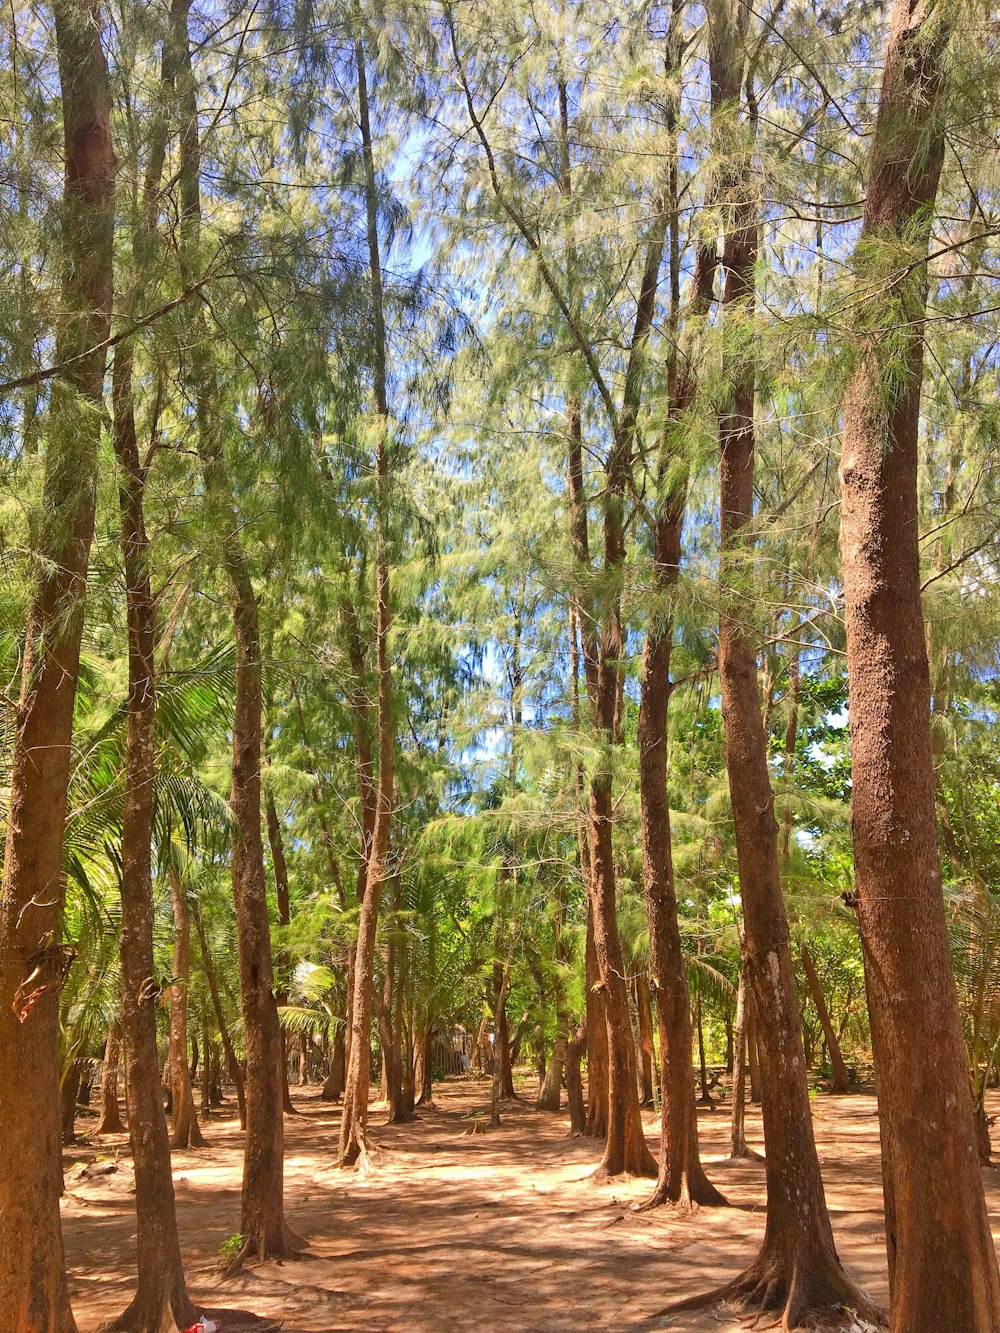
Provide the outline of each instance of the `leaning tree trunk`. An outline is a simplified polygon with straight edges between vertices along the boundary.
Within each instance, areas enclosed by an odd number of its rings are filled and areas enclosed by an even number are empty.
[[[857,360],[845,401],[841,515],[853,776],[852,821],[856,887],[880,1114],[892,1329],[912,1333],[951,1328],[977,1333],[1000,1328],[1000,1277],[983,1196],[964,1049],[943,902],[934,797],[929,674],[921,604],[918,493],[918,439],[930,223],[944,152],[943,86],[949,28],[946,15],[933,0],[895,0],[872,147],[864,217],[856,259],[861,306]]]
[[[94,511],[106,351],[112,304],[114,157],[110,129],[111,102],[98,7],[89,0],[56,0],[53,6],[62,101],[65,177],[61,226],[63,286],[54,357],[64,368],[53,380],[45,447],[43,511],[35,540],[37,562],[27,622],[13,749],[10,757],[8,814],[0,909],[0,1219],[0,1330],[69,1333],[76,1329],[68,1298],[59,1208],[62,1181],[59,1114],[58,995],[73,953],[59,943],[62,898],[61,857],[67,802],[75,697]]]
[[[169,870],[173,912],[173,983],[170,993],[169,1051],[168,1061],[173,1119],[173,1129],[170,1142],[172,1148],[203,1147],[207,1144],[199,1125],[195,1109],[191,1071],[188,1061],[188,989],[190,973],[190,909],[184,883],[175,866],[171,864]]]
[[[826,1000],[807,945],[803,943],[801,947],[801,959],[809,990],[814,1003],[830,1057],[832,1073],[831,1092],[838,1094],[847,1093],[850,1089],[850,1076],[842,1053],[841,1046],[832,1022]]]
[[[709,10],[712,142],[725,157],[725,212],[722,377],[728,401],[719,414],[721,543],[720,580],[722,591],[718,651],[726,755],[745,928],[745,965],[760,1028],[768,1034],[760,1053],[766,1157],[767,1219],[762,1248],[753,1264],[723,1289],[700,1299],[711,1301],[722,1295],[756,1313],[774,1312],[783,1328],[795,1328],[804,1311],[827,1311],[842,1319],[844,1307],[877,1317],[877,1311],[843,1271],[834,1244],[813,1133],[793,963],[779,871],[778,838],[754,643],[746,624],[751,618],[736,589],[745,578],[754,500],[754,421],[755,363],[752,340],[757,252],[757,197],[752,172],[755,131],[752,104],[747,124],[734,125],[744,85],[747,11],[738,0],[714,0]]]
[[[156,770],[155,605],[150,582],[149,545],[144,516],[145,470],[141,464],[134,420],[131,353],[122,345],[116,350],[113,380],[114,437],[120,472],[119,487],[126,594],[129,682],[122,845],[120,952],[123,996],[122,1024],[130,1134],[135,1172],[137,1293],[114,1327],[142,1333],[166,1333],[189,1327],[197,1315],[187,1293],[179,1242],[167,1125],[162,1103],[157,1044],[156,1012],[159,993],[154,981],[152,862],[153,802]],[[170,881],[175,902],[175,975],[179,963],[187,986],[187,938],[181,938],[179,958],[177,931],[187,937],[186,898],[179,929],[176,916],[176,898],[185,891],[174,873]],[[190,1102],[185,1040],[180,1052]],[[179,1084],[174,1082],[174,1108],[178,1107]],[[175,990],[171,1007],[171,1034],[173,1040]],[[180,1017],[186,1037],[186,1016]],[[186,989],[180,1007],[186,1008]]]
[[[102,1068],[100,1099],[100,1113],[99,1120],[93,1131],[94,1136],[100,1135],[125,1132],[126,1127],[121,1118],[119,1100],[119,1081],[121,1042],[120,1022],[116,1021],[108,1031]]]
[[[588,903],[585,969],[586,999],[585,1025],[586,1030],[587,1080],[587,1116],[585,1133],[589,1137],[605,1139],[607,1134],[608,1116],[608,1042],[604,997],[602,993],[593,938],[593,914]]]
[[[352,1002],[350,1016],[350,1044],[338,1156],[341,1167],[368,1159],[367,1126],[371,1055],[371,1020],[373,1000],[373,971],[378,914],[382,888],[388,876],[394,784],[395,742],[393,712],[393,688],[389,641],[392,619],[390,573],[385,527],[390,473],[390,422],[387,393],[386,340],[378,230],[378,198],[370,120],[365,53],[360,33],[355,35],[354,50],[365,178],[366,219],[374,335],[373,341],[377,434],[375,454],[376,507],[375,532],[375,595],[378,769],[375,816],[355,953]]]
[[[275,994],[261,822],[262,704],[262,669],[259,609],[233,503],[233,491],[223,450],[218,390],[207,323],[201,304],[195,303],[191,319],[190,373],[195,400],[198,441],[207,499],[221,527],[222,560],[229,584],[236,650],[236,671],[230,800],[233,825],[232,866],[241,997],[245,1036],[247,1121],[240,1228],[243,1244],[229,1267],[231,1271],[247,1261],[287,1257],[298,1244],[284,1221],[281,1038]],[[187,27],[189,0],[177,0],[179,66],[177,79],[181,120],[181,152],[182,262],[194,272],[199,262],[201,217],[199,125]]]
[[[272,794],[268,790],[265,794],[265,820],[275,882],[275,893],[278,926],[289,927],[291,919],[289,878],[280,821]],[[289,1089],[287,1063],[287,1042],[284,1030],[280,1033],[281,1049],[280,1063],[281,1073],[283,1110],[285,1114],[298,1114],[297,1109],[292,1102]],[[287,1005],[289,996],[287,988],[283,985],[275,994],[278,1005]],[[283,957],[274,962],[283,971],[287,963]]]

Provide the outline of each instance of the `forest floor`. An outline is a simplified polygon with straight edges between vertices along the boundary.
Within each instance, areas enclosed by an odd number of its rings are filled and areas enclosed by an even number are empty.
[[[281,1324],[285,1333],[331,1333],[335,1330],[546,1330],[665,1328],[725,1332],[742,1328],[722,1309],[658,1319],[664,1305],[723,1283],[753,1257],[765,1224],[763,1164],[728,1161],[728,1107],[700,1113],[701,1142],[710,1174],[735,1206],[682,1216],[665,1209],[643,1214],[630,1211],[649,1191],[648,1181],[590,1182],[600,1152],[594,1140],[568,1138],[565,1114],[537,1113],[531,1100],[506,1106],[499,1131],[469,1132],[488,1120],[489,1084],[479,1079],[435,1084],[435,1104],[409,1125],[384,1128],[379,1106],[372,1106],[373,1168],[364,1175],[334,1167],[340,1110],[320,1101],[315,1088],[292,1092],[300,1115],[286,1117],[286,1210],[289,1223],[310,1242],[307,1256],[289,1263],[271,1263],[222,1281],[218,1253],[238,1225],[243,1146],[237,1120],[215,1117],[206,1127],[207,1149],[173,1154],[182,1246],[192,1295],[202,1310],[227,1309],[222,1333],[249,1327],[237,1311],[251,1311]],[[127,1305],[134,1279],[134,1184],[126,1137],[114,1136],[67,1151],[63,1225],[80,1333],[92,1333]],[[877,1119],[873,1096],[819,1096],[812,1106],[837,1246],[848,1271],[879,1302],[887,1298]],[[995,1237],[1000,1239],[1000,1171],[984,1171]],[[95,1160],[119,1164],[112,1174],[80,1180],[81,1165]],[[748,1109],[748,1140],[760,1151],[763,1146],[758,1108]],[[650,1145],[655,1151],[658,1117],[645,1114]]]

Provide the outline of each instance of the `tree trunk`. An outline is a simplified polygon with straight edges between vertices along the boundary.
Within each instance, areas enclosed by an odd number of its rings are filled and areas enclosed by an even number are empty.
[[[552,1050],[540,1088],[536,1104],[537,1110],[559,1111],[561,1104],[561,1090],[567,1055],[567,1041],[563,1032],[557,1031]]]
[[[587,1045],[587,1021],[586,1016],[567,1045],[566,1058],[566,1077],[567,1101],[570,1118],[570,1136],[577,1137],[585,1135],[587,1130],[586,1113],[584,1104],[581,1071],[581,1061]]]
[[[72,1146],[78,1142],[75,1131],[76,1111],[82,1072],[81,1061],[73,1059],[63,1074],[60,1087],[61,1142],[63,1146]]]
[[[945,112],[942,102],[949,25],[935,4],[895,0],[872,147],[864,217],[856,260],[859,293],[867,293],[859,320],[857,360],[845,401],[840,540],[844,575],[853,782],[852,821],[857,896],[879,1104],[893,1330],[912,1333],[955,1327],[974,1333],[1000,1328],[1000,1281],[979,1171],[966,1061],[944,912],[934,801],[929,675],[921,604],[917,470],[928,237],[944,152]]]
[[[746,554],[752,541],[746,526],[753,517],[755,356],[746,326],[754,319],[757,248],[757,186],[752,177],[753,106],[749,106],[747,147],[735,153],[730,141],[744,86],[748,10],[736,0],[714,0],[709,10],[712,140],[727,155],[725,205],[722,383],[726,385],[726,403],[719,413],[721,542],[720,581],[722,591],[718,651],[726,755],[744,919],[747,980],[752,991],[758,1021],[769,1036],[760,1053],[766,1155],[767,1221],[762,1248],[754,1263],[723,1289],[727,1298],[755,1312],[775,1312],[785,1328],[794,1328],[805,1311],[854,1309],[874,1314],[874,1307],[843,1272],[834,1244],[813,1133],[793,965],[779,870],[778,834],[752,632],[745,627],[752,619],[736,590],[746,579]]]
[[[819,979],[817,974],[807,945],[803,943],[801,947],[801,958],[810,993],[816,1008],[830,1058],[832,1071],[831,1092],[838,1094],[847,1093],[850,1089],[850,1076],[844,1060],[839,1041],[831,1019]]]
[[[343,1025],[339,1025],[334,1037],[332,1054],[328,1074],[321,1091],[321,1100],[337,1102],[342,1096],[344,1087],[346,1060],[346,1052],[345,1033]]]
[[[637,1012],[638,1034],[639,1089],[641,1106],[652,1106],[654,1102],[654,1060],[652,1020],[648,973],[642,972],[636,976],[634,989]]]
[[[758,1032],[752,990],[747,986],[745,1001],[746,1005],[747,1062],[750,1086],[750,1100],[753,1105],[760,1105],[762,1100],[760,1071]],[[745,957],[742,965],[745,973]]]
[[[364,168],[368,251],[374,332],[373,347],[377,436],[375,452],[376,505],[375,528],[375,618],[376,626],[378,773],[375,815],[356,950],[349,1058],[339,1148],[339,1162],[343,1167],[367,1158],[367,1125],[371,1051],[371,1016],[373,997],[373,966],[378,913],[382,887],[389,874],[389,851],[394,791],[395,749],[392,670],[388,642],[392,619],[390,577],[385,530],[390,464],[390,425],[387,393],[386,342],[378,229],[378,197],[370,122],[366,63],[361,33],[355,33],[354,52]]]
[[[101,1105],[99,1121],[93,1132],[95,1136],[99,1135],[125,1132],[125,1126],[121,1118],[119,1103],[119,1078],[121,1043],[120,1023],[116,1022],[108,1031],[102,1070],[100,1099]]]
[[[16,726],[8,776],[9,799],[0,911],[0,1207],[4,1236],[0,1252],[0,1313],[5,1329],[44,1329],[46,1333],[74,1333],[75,1323],[69,1306],[59,1208],[62,1181],[59,1118],[58,993],[73,955],[58,942],[62,900],[61,859],[86,582],[94,524],[96,477],[106,352],[112,301],[114,158],[110,128],[110,97],[99,10],[90,0],[59,0],[53,5],[62,102],[65,174],[61,216],[62,318],[56,331],[55,360],[67,368],[53,379],[44,462],[44,501],[35,547],[38,556],[27,622]]]
[[[499,1095],[502,1100],[516,1100],[517,1096],[513,1082],[510,1032],[506,1008],[506,997],[509,986],[505,968],[498,960],[494,965],[494,1041],[493,1050],[494,1066],[499,1086]]]
[[[122,1027],[130,1137],[135,1172],[137,1291],[131,1303],[111,1327],[141,1333],[168,1333],[188,1327],[197,1315],[188,1295],[179,1245],[167,1123],[163,1108],[157,1044],[156,1015],[159,990],[155,983],[152,872],[153,803],[156,763],[155,603],[150,583],[149,542],[144,519],[145,470],[141,464],[134,417],[131,355],[125,344],[116,349],[113,379],[114,439],[119,466],[119,488],[126,595],[129,678],[125,796],[122,835],[120,959],[122,976]],[[171,894],[182,897],[184,1003],[186,998],[188,932],[185,896],[171,865]],[[185,1042],[179,1055],[187,1077]],[[169,68],[171,53],[164,51],[164,65]],[[181,1018],[181,1034],[186,1033],[186,1018]],[[175,1015],[171,1004],[171,1042]],[[175,902],[175,969],[177,919]]]
[[[268,790],[265,794],[265,820],[275,882],[275,892],[278,926],[287,927],[291,921],[289,879],[280,822],[272,795]],[[287,1041],[283,1028],[280,1035],[281,1045],[281,1057],[282,1105],[284,1114],[297,1114],[297,1110],[291,1100],[288,1079]],[[276,1001],[279,1006],[288,1004],[288,990],[283,984],[276,992]],[[284,968],[285,959],[281,957],[275,959],[275,967]]]
[[[737,1002],[734,1044],[734,1057],[730,1157],[735,1160],[746,1159],[754,1155],[748,1147],[745,1137],[746,1074],[747,1068],[747,990],[745,969],[741,964]]]
[[[586,1013],[585,1018],[587,1049],[587,1118],[585,1134],[589,1137],[605,1139],[607,1134],[608,1114],[608,1045],[604,998],[600,985],[596,955],[593,940],[592,911],[588,902],[588,915],[586,945]]]
[[[190,969],[190,914],[185,885],[172,861],[169,868],[174,923],[173,968],[174,983],[170,995],[169,1062],[173,1127],[170,1143],[171,1148],[204,1147],[206,1143],[196,1116],[192,1084],[192,1074],[187,1060],[188,1032],[187,1000]]]
[[[230,1080],[236,1090],[241,1128],[246,1129],[246,1107],[243,1069],[234,1049],[222,1006],[217,977],[209,950],[203,921],[199,907],[196,902],[194,909],[194,917],[201,950],[202,963],[208,984]]]
[[[248,1260],[287,1257],[297,1245],[284,1220],[283,1194],[282,1045],[275,994],[261,824],[262,674],[259,612],[248,563],[241,542],[239,518],[233,506],[233,489],[225,460],[215,370],[211,361],[211,342],[201,303],[194,303],[191,319],[191,376],[195,399],[199,449],[207,496],[221,524],[222,561],[229,584],[236,648],[236,676],[230,802],[233,822],[232,867],[242,1008],[245,1034],[247,1124],[240,1229],[244,1244],[229,1266],[231,1272]],[[179,104],[181,119],[181,157],[182,257],[189,267],[198,264],[201,223],[199,126],[187,27],[189,0],[178,0]]]

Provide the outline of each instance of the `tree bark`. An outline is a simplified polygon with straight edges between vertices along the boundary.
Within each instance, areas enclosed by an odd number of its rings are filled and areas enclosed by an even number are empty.
[[[801,947],[801,959],[810,993],[816,1008],[819,1021],[823,1032],[830,1058],[832,1071],[831,1092],[838,1094],[847,1093],[850,1089],[850,1077],[829,1012],[820,982],[807,945],[803,943]]]
[[[769,1036],[760,1053],[766,1157],[767,1221],[762,1247],[755,1262],[721,1291],[701,1300],[716,1300],[720,1294],[754,1312],[775,1312],[783,1328],[794,1328],[805,1311],[834,1310],[840,1318],[845,1307],[876,1316],[875,1308],[845,1274],[835,1249],[814,1140],[790,941],[779,872],[778,835],[753,640],[737,590],[753,538],[748,527],[753,516],[755,358],[749,327],[754,317],[757,246],[757,188],[752,176],[756,111],[751,102],[745,124],[739,111],[745,76],[747,11],[738,0],[713,0],[708,13],[713,146],[723,156],[725,181],[720,195],[725,206],[722,381],[726,386],[726,404],[719,412],[721,541],[720,580],[722,592],[718,652],[726,757],[744,915],[746,971],[758,1021]]]
[[[586,1011],[585,1018],[587,1049],[587,1120],[585,1133],[589,1137],[605,1139],[607,1135],[608,1115],[608,1041],[604,997],[601,989],[593,937],[592,912],[588,903],[585,970],[586,986]]]
[[[642,1106],[652,1106],[654,1102],[654,1064],[653,1033],[648,973],[642,972],[636,976],[634,989],[637,1012],[638,1034],[638,1046],[637,1050],[640,1100]]]
[[[206,1143],[198,1122],[194,1101],[191,1069],[188,1063],[188,988],[190,972],[190,912],[185,886],[176,867],[171,863],[169,870],[173,912],[173,983],[170,996],[169,1063],[173,1128],[170,1143],[171,1148],[204,1147]]]
[[[106,352],[112,305],[114,158],[110,128],[111,104],[99,9],[88,0],[56,0],[53,6],[62,104],[65,174],[61,215],[62,313],[56,333],[55,359],[67,368],[53,379],[45,447],[43,511],[34,542],[37,560],[27,621],[20,693],[8,782],[10,790],[0,906],[0,1211],[5,1236],[0,1251],[0,1331],[37,1329],[50,1333],[74,1333],[67,1289],[59,1207],[62,1181],[59,1116],[58,993],[73,955],[58,943],[62,900],[61,856],[67,804],[74,708],[94,512]]]
[[[233,503],[233,490],[224,455],[217,387],[208,328],[201,305],[195,302],[191,318],[191,377],[195,400],[198,442],[207,497],[220,522],[222,563],[229,583],[236,649],[236,678],[230,804],[233,819],[232,870],[246,1054],[247,1123],[240,1228],[244,1243],[228,1268],[233,1271],[247,1261],[287,1257],[298,1245],[284,1221],[283,1195],[282,1043],[275,996],[261,824],[262,672],[259,609]],[[190,0],[175,0],[179,60],[177,81],[181,129],[182,260],[190,270],[199,264],[201,218],[199,126],[187,27]]]
[[[102,1070],[100,1100],[101,1107],[99,1121],[93,1131],[95,1137],[99,1135],[125,1132],[126,1127],[121,1118],[119,1102],[119,1078],[121,1043],[120,1022],[115,1022],[109,1030],[106,1041],[105,1052]]]
[[[581,1061],[587,1045],[587,1019],[585,1018],[567,1045],[566,1060],[566,1077],[567,1101],[570,1118],[570,1135],[575,1138],[586,1134],[587,1129],[581,1072]]]
[[[840,543],[844,573],[853,783],[852,826],[858,906],[879,1102],[892,1329],[912,1333],[955,1327],[975,1333],[1000,1327],[1000,1279],[983,1197],[965,1056],[944,912],[934,799],[929,676],[921,602],[917,471],[928,239],[944,152],[945,114],[942,102],[949,28],[946,13],[938,3],[894,0],[860,239],[855,258],[861,302],[857,359],[845,400]]]
[[[236,1090],[241,1128],[246,1129],[246,1103],[243,1070],[234,1048],[222,1005],[217,976],[209,949],[204,924],[199,907],[196,902],[193,913],[200,944],[202,962],[225,1056],[228,1074]]]
[[[373,348],[377,436],[375,452],[375,595],[378,767],[375,813],[355,955],[350,1044],[338,1156],[341,1167],[367,1160],[367,1126],[371,1052],[371,1018],[373,998],[373,967],[379,905],[383,886],[389,874],[389,853],[394,791],[395,748],[392,668],[388,649],[392,618],[390,576],[386,528],[391,445],[386,362],[387,347],[378,228],[378,202],[369,107],[366,60],[361,32],[355,32],[354,51],[364,171],[368,251],[374,329]]]
[[[146,471],[140,460],[134,415],[131,352],[122,344],[116,349],[113,378],[114,439],[119,468],[119,487],[126,594],[129,682],[125,767],[126,772],[122,843],[120,952],[123,996],[122,1025],[130,1135],[134,1166],[137,1231],[137,1294],[112,1327],[142,1333],[168,1333],[188,1327],[197,1314],[187,1292],[179,1242],[167,1123],[162,1104],[155,1014],[160,990],[154,981],[154,913],[152,883],[153,798],[156,773],[156,610],[150,582],[149,543],[144,514]],[[179,1061],[190,1104],[190,1082],[186,1061],[186,991],[189,960],[189,932],[184,891],[171,864],[171,886],[175,907],[175,974],[183,977],[184,993],[171,992],[171,1047],[175,1045],[175,1020],[181,1034]],[[179,1107],[179,1082],[173,1079],[174,1107]],[[179,920],[177,913],[177,895],[184,901]]]
[[[277,925],[287,927],[291,921],[289,879],[280,822],[272,795],[268,790],[265,794],[265,820],[275,882],[275,893],[277,912]],[[298,1114],[291,1100],[288,1081],[287,1056],[287,1042],[283,1029],[280,1036],[281,1050],[280,1064],[281,1070],[283,1113],[288,1114]],[[283,984],[275,995],[278,1006],[288,1004],[288,990]],[[285,966],[285,958],[277,958],[274,963],[279,967]]]

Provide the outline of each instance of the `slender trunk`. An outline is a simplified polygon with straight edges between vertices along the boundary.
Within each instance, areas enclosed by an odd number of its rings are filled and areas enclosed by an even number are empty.
[[[653,1033],[648,973],[642,972],[635,977],[635,998],[637,1011],[638,1031],[639,1090],[641,1105],[652,1106],[654,1102],[654,1066]]]
[[[190,912],[185,885],[172,863],[169,870],[172,899],[174,931],[173,958],[173,983],[170,996],[169,1062],[173,1127],[170,1143],[171,1148],[204,1147],[206,1142],[199,1126],[195,1110],[192,1082],[192,1072],[187,1060],[188,1038],[188,989],[190,970]]]
[[[114,157],[110,129],[110,96],[99,9],[89,0],[59,0],[53,5],[62,103],[65,174],[61,215],[62,313],[53,353],[66,369],[53,379],[45,447],[43,512],[35,535],[36,567],[28,616],[15,732],[8,777],[9,801],[0,908],[0,1211],[4,1238],[0,1250],[0,1331],[74,1333],[75,1323],[69,1306],[59,1208],[62,1179],[59,1118],[58,995],[73,954],[59,943],[62,898],[61,855],[66,815],[75,696],[94,511],[105,364],[112,300]]]
[[[745,1140],[745,1119],[747,1058],[747,989],[745,968],[741,964],[737,1001],[734,1048],[733,1091],[730,1158],[735,1159],[745,1159],[753,1156]]]
[[[601,989],[593,938],[592,913],[588,905],[585,970],[586,986],[586,1011],[585,1020],[587,1044],[587,1120],[585,1133],[589,1137],[605,1139],[607,1134],[608,1098],[608,1044],[604,997]]]
[[[517,1096],[514,1088],[513,1079],[510,1032],[506,1006],[506,997],[509,987],[507,974],[503,965],[498,960],[494,965],[494,1065],[499,1086],[499,1095],[502,1100],[516,1100]]]
[[[232,871],[246,1055],[247,1122],[240,1227],[243,1243],[229,1270],[251,1260],[286,1257],[297,1245],[284,1220],[281,1037],[275,996],[261,824],[262,672],[259,609],[233,503],[233,489],[225,458],[216,378],[208,327],[201,304],[194,303],[191,316],[191,379],[195,399],[199,449],[207,497],[221,524],[222,561],[229,584],[236,650],[236,672],[230,801],[233,822]],[[182,259],[189,269],[199,263],[201,218],[199,126],[187,27],[189,0],[178,0],[178,85],[181,132]]]
[[[246,1129],[246,1103],[243,1070],[234,1048],[222,1005],[217,976],[208,946],[204,924],[199,907],[195,904],[194,917],[200,945],[202,962],[212,1001],[229,1076],[236,1090],[241,1128]]]
[[[337,1102],[341,1097],[344,1089],[346,1062],[346,1051],[345,1030],[343,1025],[338,1025],[334,1038],[332,1052],[328,1074],[321,1091],[321,1100]]]
[[[269,791],[265,793],[265,820],[275,882],[275,892],[278,926],[287,927],[291,920],[289,879],[280,822],[272,795]],[[298,1114],[291,1100],[288,1083],[287,1060],[287,1043],[285,1033],[281,1030],[281,1056],[282,1104],[284,1114]],[[276,992],[276,1001],[279,1006],[288,1004],[288,990],[283,984]],[[274,965],[281,969],[285,964],[285,958],[277,957]]]
[[[675,1201],[683,1206],[725,1203],[724,1197],[709,1182],[700,1161],[692,1063],[692,1032],[690,998],[681,940],[673,872],[669,802],[667,791],[667,736],[672,620],[649,628],[643,656],[638,730],[644,894],[650,934],[650,967],[656,1005],[661,1053],[661,1149],[657,1183],[649,1205]],[[676,493],[657,523],[654,536],[657,585],[666,590],[675,583],[680,560],[684,502]]]
[[[747,81],[747,123],[739,119],[745,72],[747,11],[738,0],[713,0],[709,13],[712,137],[725,165],[725,209],[722,378],[727,400],[719,415],[721,542],[720,579],[722,590],[718,653],[727,764],[744,918],[746,969],[758,1019],[769,1038],[760,1052],[766,1156],[767,1222],[762,1246],[756,1261],[724,1289],[729,1298],[756,1312],[774,1311],[785,1327],[794,1328],[805,1311],[851,1308],[874,1314],[872,1305],[845,1275],[835,1249],[814,1140],[793,965],[779,870],[778,838],[754,643],[736,588],[744,580],[753,511],[755,358],[750,333],[754,316],[757,249],[757,187],[753,177],[756,108],[752,100],[752,77]]]
[[[212,1067],[211,1050],[209,1042],[207,1011],[203,1003],[201,1011],[202,1055],[200,1119],[209,1120],[212,1100]]]
[[[129,672],[129,690],[125,764],[126,774],[122,842],[120,951],[123,1001],[122,1018],[129,1127],[135,1173],[137,1269],[137,1295],[112,1327],[146,1333],[167,1333],[188,1327],[197,1314],[188,1296],[179,1244],[167,1123],[161,1097],[156,1022],[158,991],[154,984],[154,916],[152,878],[153,795],[156,770],[155,605],[150,583],[149,542],[144,519],[145,469],[141,466],[134,418],[131,353],[122,346],[115,353],[113,382],[114,438],[120,473],[119,485],[125,577]]]
[[[121,1044],[120,1022],[115,1022],[108,1032],[102,1069],[100,1100],[101,1107],[99,1121],[93,1131],[95,1136],[99,1135],[125,1132],[125,1126],[121,1118],[119,1103],[119,1079]]]
[[[803,942],[801,949],[801,959],[810,993],[816,1008],[830,1058],[832,1071],[831,1092],[840,1094],[850,1091],[850,1077],[829,1012],[819,979],[808,948]]]
[[[360,29],[354,37],[354,51],[364,169],[369,271],[374,329],[373,348],[377,436],[375,454],[375,600],[377,701],[378,774],[374,822],[355,956],[350,1048],[338,1158],[343,1167],[367,1158],[367,1125],[371,1051],[371,1016],[373,997],[373,967],[379,906],[383,884],[389,875],[389,852],[394,792],[395,739],[393,713],[393,683],[388,641],[392,622],[390,575],[386,531],[391,439],[387,389],[386,338],[378,228],[378,198],[369,107],[366,61]]]
[[[856,366],[845,398],[840,545],[843,558],[853,776],[852,825],[857,897],[879,1102],[892,1327],[910,1333],[957,1327],[972,1333],[1000,1328],[1000,1279],[985,1206],[971,1105],[959,1091],[967,1086],[968,1074],[944,912],[934,799],[929,676],[921,603],[917,469],[927,275],[925,259],[944,150],[945,112],[942,104],[949,31],[946,13],[935,3],[895,0],[872,147],[865,209],[856,262],[862,302]]]
[[[696,993],[695,1006],[697,1040],[699,1064],[699,1078],[701,1093],[698,1101],[699,1105],[712,1107],[714,1104],[709,1092],[704,1036],[702,1005],[702,999],[700,990]]]

